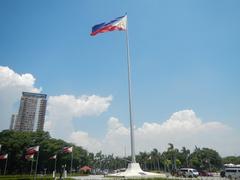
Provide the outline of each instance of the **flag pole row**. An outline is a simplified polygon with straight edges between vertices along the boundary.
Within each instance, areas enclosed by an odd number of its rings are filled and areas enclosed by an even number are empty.
[[[30,175],[32,175],[33,166],[34,156],[37,155],[36,158],[35,171],[34,176],[34,180],[36,179],[38,166],[39,154],[39,152],[40,146],[33,146],[35,147],[30,147],[26,150],[25,159],[27,160],[31,160],[31,166]],[[71,160],[70,169],[70,173],[72,176],[72,172],[73,154],[73,146],[69,147],[64,147],[62,151],[64,153],[71,153]],[[0,160],[5,160],[4,175],[6,175],[7,166],[8,160],[8,153],[4,154],[0,154]],[[54,176],[56,176],[56,172],[57,158],[57,153],[49,158],[51,160],[55,160],[54,167]],[[0,153],[1,151],[1,147],[2,147],[0,143]]]

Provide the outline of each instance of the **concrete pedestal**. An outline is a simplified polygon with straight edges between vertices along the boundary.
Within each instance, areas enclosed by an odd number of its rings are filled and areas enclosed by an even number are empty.
[[[129,176],[129,178],[136,177],[146,178],[155,177],[166,177],[166,175],[165,174],[161,174],[148,172],[142,170],[139,164],[140,163],[130,163],[129,162],[128,167],[125,172],[121,172],[113,174],[109,174],[108,176],[115,177],[124,177],[128,178]]]

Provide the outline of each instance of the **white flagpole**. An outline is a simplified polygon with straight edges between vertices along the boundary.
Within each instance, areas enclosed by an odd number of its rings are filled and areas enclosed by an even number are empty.
[[[32,169],[34,156],[31,161],[31,165],[30,176],[32,175]]]
[[[129,46],[128,33],[128,25],[126,25],[126,39],[127,55],[128,72],[128,86],[129,102],[129,108],[130,124],[130,131],[131,145],[131,149],[132,163],[136,163],[135,154],[135,148],[134,131],[134,125],[132,115],[133,117],[132,112],[132,103],[131,86],[131,71],[130,54]]]
[[[71,164],[70,173],[72,177],[72,169],[73,157],[73,146],[72,149],[71,160]]]
[[[36,163],[35,170],[34,180],[36,180],[37,171],[38,163],[39,154],[39,150],[38,150]]]
[[[4,176],[6,173],[7,166],[8,160],[8,155],[5,163]]]
[[[56,165],[57,159],[57,155],[56,155],[54,168],[55,174],[55,178],[56,176]]]

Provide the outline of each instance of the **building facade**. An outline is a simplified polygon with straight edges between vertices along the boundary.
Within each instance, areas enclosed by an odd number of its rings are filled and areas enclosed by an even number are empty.
[[[18,125],[16,124],[17,120],[17,114],[12,114],[11,119],[11,121],[9,129],[12,130],[16,129]],[[20,127],[20,124],[19,125]]]
[[[20,106],[17,118],[15,123],[14,130],[21,131],[42,131],[44,127],[45,118],[47,101],[47,95],[45,94],[23,92],[21,97]]]

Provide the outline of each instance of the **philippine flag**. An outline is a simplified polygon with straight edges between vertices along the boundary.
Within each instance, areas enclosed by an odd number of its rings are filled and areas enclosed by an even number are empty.
[[[28,148],[26,153],[27,155],[34,154],[39,151],[39,146],[34,146],[36,147],[32,147]]]
[[[8,158],[8,154],[2,154],[4,155],[0,155],[0,160],[4,160]]]
[[[55,156],[52,156],[48,159],[56,159],[57,157],[57,155],[53,155]]]
[[[26,156],[25,154],[25,159],[30,160],[34,158],[34,154],[27,154]]]
[[[73,149],[73,147],[64,147],[63,150],[64,153],[72,153]]]
[[[123,16],[122,16],[115,19],[107,23],[104,23],[98,24],[92,27],[91,37],[92,36],[94,36],[98,34],[98,33],[102,33],[116,30],[123,31],[127,29],[127,15]]]

